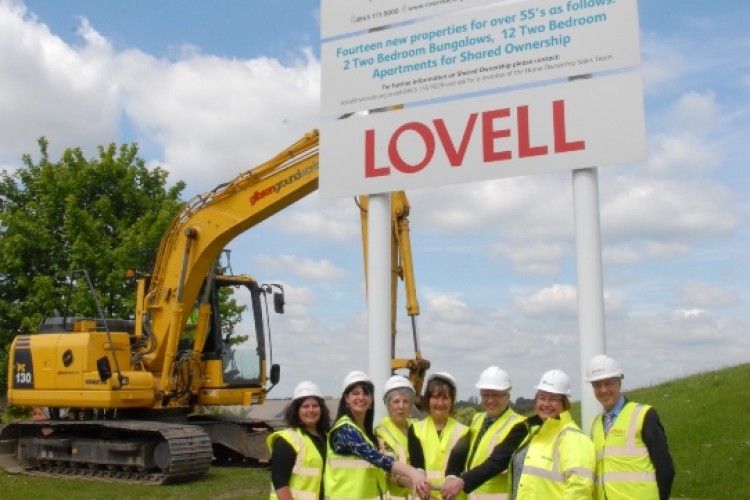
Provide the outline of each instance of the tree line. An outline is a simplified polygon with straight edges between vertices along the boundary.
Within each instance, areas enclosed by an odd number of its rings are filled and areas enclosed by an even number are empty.
[[[35,161],[29,153],[22,157],[22,163],[14,172],[3,171],[0,175],[0,348],[0,380],[6,380],[9,345],[16,335],[35,332],[45,316],[61,314],[67,304],[79,314],[95,316],[97,311],[86,287],[74,287],[69,299],[68,292],[72,271],[80,269],[87,271],[106,317],[132,318],[135,307],[135,286],[125,275],[130,269],[150,273],[161,237],[182,206],[181,195],[186,186],[182,180],[167,186],[168,172],[160,167],[148,168],[144,160],[138,156],[138,144],[99,146],[95,157],[86,158],[80,148],[67,148],[58,161],[51,161],[48,152],[48,141],[43,137],[38,140],[39,156]],[[0,395],[6,392],[6,383],[1,383]]]

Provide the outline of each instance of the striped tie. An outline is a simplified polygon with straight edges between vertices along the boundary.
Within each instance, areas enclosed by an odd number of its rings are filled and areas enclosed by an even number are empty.
[[[606,433],[607,435],[611,428],[614,421],[615,417],[613,412],[605,412],[604,415],[604,425],[605,435]]]

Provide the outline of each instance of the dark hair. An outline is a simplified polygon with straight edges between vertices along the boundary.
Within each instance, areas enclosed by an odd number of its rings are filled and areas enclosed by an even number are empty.
[[[454,387],[446,381],[438,377],[433,377],[428,383],[425,388],[422,404],[424,410],[429,412],[429,402],[434,393],[446,393],[451,400],[451,408],[450,412],[452,413],[455,407],[456,397],[456,392]]]
[[[374,396],[374,384],[365,381],[355,383],[346,388],[341,397],[337,411],[336,420],[337,421],[344,415],[348,416],[352,421],[356,422],[356,421],[346,401],[346,396],[356,388],[359,387],[368,395]],[[364,431],[367,436],[373,443],[377,443],[377,439],[374,433],[374,400],[373,405],[367,410],[364,423]]]
[[[299,417],[299,411],[303,403],[308,399],[313,398],[318,402],[321,410],[320,418],[316,424],[316,429],[319,435],[323,435],[327,434],[331,427],[331,422],[329,409],[322,398],[315,396],[306,396],[294,400],[287,406],[284,418],[287,425],[293,428],[304,428],[304,425]]]

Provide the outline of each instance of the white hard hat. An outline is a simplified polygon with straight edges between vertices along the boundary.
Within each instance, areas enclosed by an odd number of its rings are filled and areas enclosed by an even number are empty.
[[[623,372],[618,363],[613,359],[603,354],[593,357],[587,368],[586,375],[586,382],[592,382],[612,378],[623,378]]]
[[[385,395],[392,390],[399,388],[403,388],[410,389],[413,393],[415,391],[412,385],[407,378],[401,375],[394,375],[385,382],[383,390]]]
[[[342,393],[345,393],[350,386],[357,383],[364,382],[370,385],[373,385],[373,383],[369,376],[365,372],[355,370],[350,372],[344,377],[342,385]]]
[[[437,379],[441,380],[449,384],[453,388],[454,392],[457,392],[457,385],[456,381],[453,376],[446,372],[438,372],[429,376],[427,380],[428,385],[432,380]]]
[[[324,398],[318,386],[312,382],[308,381],[301,382],[295,387],[293,395],[293,400],[309,397],[313,397]]]
[[[546,392],[563,395],[570,395],[570,380],[567,374],[560,370],[550,370],[542,375],[540,382],[535,388]]]
[[[478,382],[476,384],[476,388],[481,389],[503,391],[507,390],[511,388],[511,383],[508,373],[496,366],[491,366],[483,371],[480,375]]]

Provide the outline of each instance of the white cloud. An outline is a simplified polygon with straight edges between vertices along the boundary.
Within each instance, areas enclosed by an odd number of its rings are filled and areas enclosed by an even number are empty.
[[[349,243],[353,241],[361,241],[362,233],[361,227],[360,210],[351,198],[336,200],[321,200],[317,194],[313,193],[297,205],[295,209],[282,211],[274,222],[279,230],[289,234],[304,235],[318,239],[340,243]]]
[[[284,67],[274,59],[230,60],[196,54],[175,62],[160,60],[132,49],[120,55],[117,60],[124,101],[124,110],[144,137],[152,138],[164,151],[165,166],[176,177],[198,185],[223,183],[240,173],[269,159],[314,127],[317,111],[316,97],[319,92],[319,64],[309,53],[293,67]]]
[[[714,147],[705,143],[699,136],[689,132],[679,134],[665,135],[658,135],[652,141],[652,151],[649,156],[648,165],[655,174],[672,174],[679,172],[681,176],[691,175],[716,169],[720,166],[723,158],[719,151]]]
[[[426,293],[427,302],[426,307],[426,312],[431,315],[434,321],[444,321],[452,323],[458,323],[470,319],[471,315],[470,309],[458,294],[448,294],[427,290]]]
[[[577,313],[577,289],[571,285],[555,284],[529,296],[516,298],[515,304],[527,315],[536,316],[561,315],[565,317],[574,317]]]
[[[253,261],[256,267],[264,270],[264,275],[285,274],[290,274],[295,277],[315,280],[316,281],[333,281],[342,279],[347,276],[347,271],[336,265],[327,259],[316,260],[287,254],[275,255],[261,254],[253,255]]]
[[[107,43],[93,31],[87,23],[83,23],[81,29],[85,44],[75,48],[67,45],[29,14],[23,5],[13,2],[0,2],[0,70],[3,82],[3,91],[0,95],[0,108],[4,117],[0,124],[0,161],[18,165],[20,161],[19,149],[35,157],[39,154],[35,139],[45,135],[50,142],[49,153],[53,159],[67,147],[82,147],[90,156],[95,146],[109,143],[117,134],[119,114],[119,87],[117,81],[111,78],[114,68],[111,50]]]
[[[689,307],[728,307],[736,305],[741,301],[737,294],[725,288],[717,287],[705,282],[691,281],[682,284],[679,291],[679,298],[681,303]]]
[[[567,248],[561,243],[537,243],[512,245],[503,243],[499,243],[492,246],[490,250],[492,253],[496,253],[510,260],[519,271],[526,273],[545,275],[553,275],[560,271],[562,260]]]
[[[602,225],[605,229],[607,237],[615,241],[635,239],[648,240],[664,243],[690,243],[721,234],[725,234],[735,229],[739,221],[727,203],[731,196],[726,187],[713,181],[700,182],[642,178],[640,175],[617,178],[617,186],[608,186],[607,195],[602,200]]]
[[[671,112],[671,118],[676,122],[681,124],[684,129],[691,127],[698,132],[705,131],[717,125],[722,111],[716,101],[716,94],[712,91],[701,93],[694,91],[689,91],[681,96],[674,106]]]

